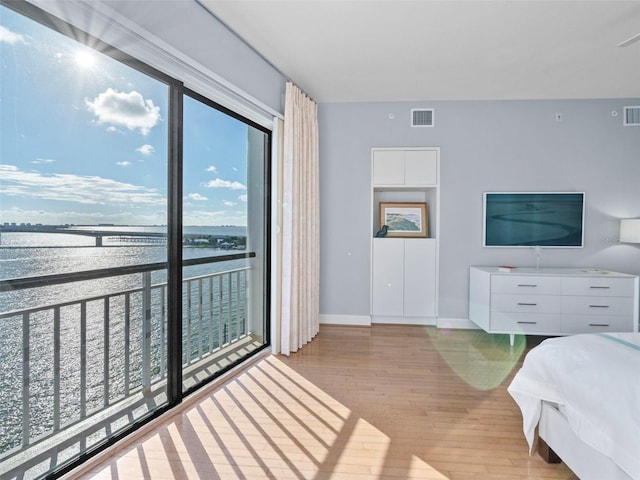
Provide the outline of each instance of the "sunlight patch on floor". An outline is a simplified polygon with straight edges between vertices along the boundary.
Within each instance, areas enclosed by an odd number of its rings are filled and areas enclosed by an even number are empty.
[[[447,477],[414,455],[388,463],[388,456],[392,443],[391,438],[362,418],[358,418],[345,406],[274,357],[268,357],[209,394],[200,401],[173,417],[132,445],[79,478],[104,479],[227,479],[267,478],[286,479],[366,479],[388,477],[443,480]]]

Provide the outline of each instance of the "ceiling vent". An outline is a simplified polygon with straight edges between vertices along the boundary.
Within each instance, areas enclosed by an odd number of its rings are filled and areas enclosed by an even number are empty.
[[[411,109],[411,127],[434,127],[434,109]]]
[[[640,106],[624,106],[624,126],[640,126]]]

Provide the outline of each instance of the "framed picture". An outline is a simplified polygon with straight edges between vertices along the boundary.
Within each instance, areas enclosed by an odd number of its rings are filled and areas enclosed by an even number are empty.
[[[423,202],[380,202],[379,206],[380,210],[380,226],[388,225],[387,237],[428,237],[427,207],[427,203]]]

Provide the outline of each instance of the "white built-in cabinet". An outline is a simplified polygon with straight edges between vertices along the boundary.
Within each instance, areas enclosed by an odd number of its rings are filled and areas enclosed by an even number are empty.
[[[371,323],[399,323],[435,325],[437,316],[439,200],[439,147],[416,147],[412,148],[373,148],[372,153],[371,252]],[[380,202],[426,202],[427,207],[428,238],[375,238],[375,234],[380,228]]]
[[[398,186],[423,186],[436,187],[438,182],[438,153],[437,149],[421,150],[398,150],[374,149],[372,154],[373,182],[374,188],[391,185]]]

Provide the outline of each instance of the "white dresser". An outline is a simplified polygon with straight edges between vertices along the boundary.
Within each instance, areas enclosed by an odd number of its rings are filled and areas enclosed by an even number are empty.
[[[502,272],[496,267],[470,267],[469,317],[472,321],[487,332],[509,334],[512,346],[515,334],[560,335],[594,332],[638,332],[638,276],[596,269],[536,268],[515,268],[508,272]]]

